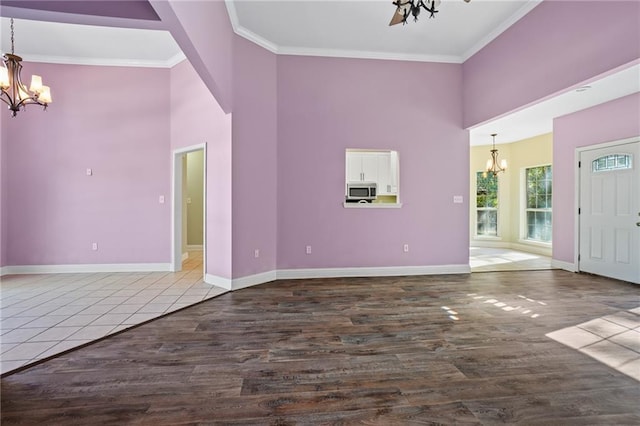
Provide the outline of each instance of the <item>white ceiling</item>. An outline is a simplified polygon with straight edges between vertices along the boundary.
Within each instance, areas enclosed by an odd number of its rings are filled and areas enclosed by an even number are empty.
[[[287,54],[429,61],[461,63],[540,3],[541,0],[473,0],[469,3],[459,0],[444,0],[440,6],[435,18],[430,19],[427,12],[423,10],[417,23],[411,18],[406,25],[388,25],[396,9],[391,0],[227,0],[226,4],[235,32],[276,53]]]
[[[184,55],[168,31],[156,30],[142,30],[127,28],[109,27],[16,19],[14,23],[15,35],[15,54],[22,57],[24,61],[92,65],[115,65],[130,66],[171,67],[184,59]],[[0,21],[0,46],[3,53],[11,52],[10,31],[10,19],[3,17]]]
[[[292,54],[461,63],[536,6],[541,0],[473,0],[469,3],[459,0],[443,0],[436,17],[430,20],[424,10],[417,22],[388,26],[395,9],[389,0],[225,0],[234,30],[239,34],[278,54]],[[23,57],[25,62],[35,61],[82,64],[170,67],[185,58],[180,49],[168,32],[157,30],[143,30],[15,19],[15,53]],[[550,99],[470,130],[471,145],[491,144],[490,133],[498,133],[496,143],[508,143],[551,132],[553,118],[573,112],[632,93],[640,91],[640,66],[636,66],[591,83],[592,89],[578,93],[571,89]],[[0,20],[0,47],[3,52],[10,52],[9,19],[3,16]]]

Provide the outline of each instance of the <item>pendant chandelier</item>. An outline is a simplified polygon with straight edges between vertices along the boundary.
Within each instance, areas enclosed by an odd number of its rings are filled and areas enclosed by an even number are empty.
[[[396,0],[391,3],[396,6],[396,10],[389,24],[389,26],[395,25],[401,23],[405,25],[409,16],[413,16],[415,23],[417,21],[422,9],[426,10],[429,14],[429,18],[434,18],[435,14],[439,12],[437,9],[441,4],[441,0]],[[463,0],[468,3],[471,0]]]
[[[33,104],[41,105],[45,111],[48,105],[52,101],[50,87],[42,85],[42,78],[37,75],[33,75],[29,89],[22,83],[20,74],[22,69],[21,62],[22,58],[14,54],[14,21],[12,17],[10,21],[11,31],[11,53],[7,53],[2,56],[2,62],[4,66],[0,66],[0,99],[7,104],[12,116],[15,117],[18,111],[25,109],[26,105]]]
[[[506,171],[507,167],[507,162],[504,158],[498,164],[498,151],[495,147],[495,137],[498,135],[495,133],[491,135],[493,138],[493,147],[490,152],[491,157],[487,161],[486,165],[485,174],[492,173],[494,177],[498,175],[498,173]]]

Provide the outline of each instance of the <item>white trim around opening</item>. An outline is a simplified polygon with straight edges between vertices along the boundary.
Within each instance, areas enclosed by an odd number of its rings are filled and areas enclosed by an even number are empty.
[[[177,272],[181,270],[183,257],[182,250],[182,189],[183,170],[182,163],[182,159],[187,153],[204,150],[203,179],[203,214],[204,218],[203,229],[203,275],[206,276],[206,271],[207,259],[206,255],[207,239],[207,175],[207,143],[205,143],[177,149],[173,151],[172,158],[172,169],[173,173],[172,182],[172,206],[171,229],[171,271]]]

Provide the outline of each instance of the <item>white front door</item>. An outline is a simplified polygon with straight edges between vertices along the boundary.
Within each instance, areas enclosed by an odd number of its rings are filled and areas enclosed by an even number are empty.
[[[590,150],[582,150],[579,155],[580,165],[579,266],[578,270],[640,284],[640,141],[636,141]]]

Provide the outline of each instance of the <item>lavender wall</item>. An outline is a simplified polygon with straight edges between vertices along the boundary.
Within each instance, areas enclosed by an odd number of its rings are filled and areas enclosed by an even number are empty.
[[[461,65],[310,57],[280,56],[278,62],[278,269],[306,268],[449,265],[468,264],[468,223],[469,149],[467,132],[462,129],[462,70]],[[345,152],[347,148],[395,149],[399,152],[402,209],[347,209],[343,208],[345,176]],[[466,195],[464,204],[452,204],[453,195]],[[305,255],[305,245],[312,245],[312,255]],[[409,244],[410,252],[403,253],[403,244]]]
[[[31,0],[27,1],[13,0],[3,0],[2,5],[6,7],[13,7],[40,10],[45,10],[67,14],[76,14],[117,17],[130,19],[153,20],[160,20],[150,5],[148,1],[144,0],[135,0],[119,1],[116,3],[108,1],[71,1]]]
[[[464,126],[469,127],[526,105],[640,58],[640,1],[547,1],[543,2],[492,42],[464,63]]]
[[[232,101],[233,61],[233,41],[234,35],[224,1],[210,1],[150,0],[151,4],[180,47],[187,57],[196,71],[222,108],[227,113],[231,112]]]
[[[7,141],[5,120],[7,120],[9,115],[8,111],[1,107],[0,112],[0,268],[7,265],[6,256],[6,243],[7,219],[6,209],[7,205],[6,200],[8,187],[7,186],[7,175],[6,173],[7,167],[5,154]]]
[[[553,128],[554,134],[554,149],[553,154],[554,164],[553,201],[553,259],[574,264],[574,246],[575,236],[574,232],[575,218],[574,194],[577,189],[574,175],[575,167],[575,148],[582,147],[631,137],[640,136],[640,92],[607,103],[555,119]]]
[[[235,37],[234,41],[233,132],[233,274],[235,278],[276,270],[278,193],[277,182],[278,167],[277,160],[278,139],[277,130],[277,95],[276,56],[262,48],[240,37]],[[259,258],[255,258],[254,252],[257,248],[260,252]]]
[[[169,71],[164,69],[147,69],[61,65],[30,63],[24,72],[41,74],[53,89],[54,102],[46,113],[32,107],[14,119],[4,121],[2,138],[6,148],[2,156],[6,164],[6,183],[10,189],[6,199],[6,219],[9,224],[5,237],[7,246],[6,263],[12,265],[133,263],[169,262],[170,244],[167,236],[170,223],[170,205],[157,202],[160,195],[170,196],[169,119]],[[98,242],[98,251],[91,251],[91,242]],[[86,168],[93,168],[93,176],[86,176]]]
[[[171,150],[207,143],[207,215],[206,219],[207,233],[207,273],[231,279],[231,248],[232,244],[231,221],[231,115],[226,115],[188,61],[184,61],[171,69]]]

